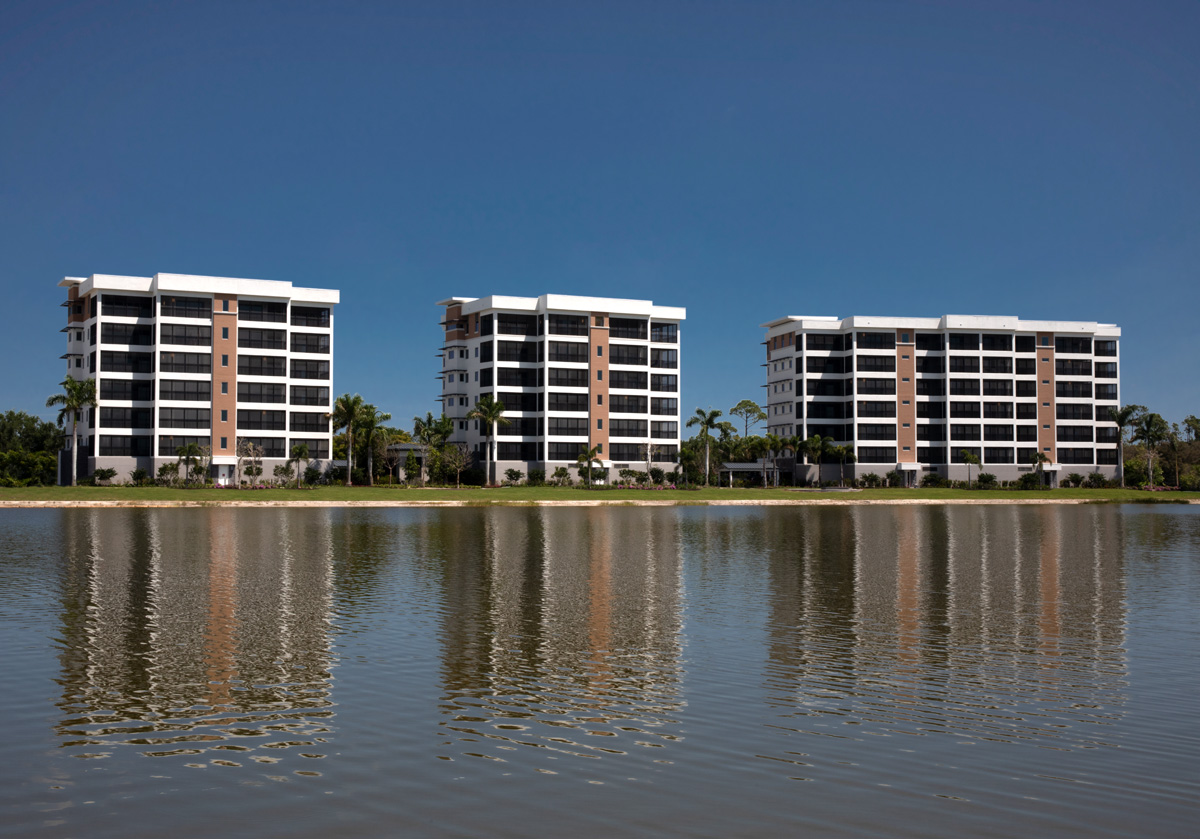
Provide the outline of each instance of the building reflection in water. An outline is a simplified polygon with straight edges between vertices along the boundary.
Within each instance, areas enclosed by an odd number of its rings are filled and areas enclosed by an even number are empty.
[[[332,555],[329,511],[247,510],[216,508],[209,510],[64,510],[63,516],[66,550],[62,607],[60,743],[80,757],[106,757],[121,747],[134,747],[150,757],[184,756],[217,764],[278,763],[288,754],[323,757],[333,716],[330,692]]]
[[[1105,727],[1119,718],[1124,701],[1126,670],[1124,645],[1123,518],[1115,507],[1010,506],[998,507],[856,507],[845,510],[810,510],[776,521],[776,542],[794,548],[770,553],[771,606],[767,684],[771,705],[799,731],[833,718],[885,731],[915,734],[945,732],[1003,741],[1053,741],[1057,747],[1105,745]]]
[[[548,509],[471,511],[471,515],[431,517],[419,539],[440,570],[443,710],[441,755],[498,756],[507,750],[530,748],[587,757],[624,753],[634,748],[658,748],[679,737],[676,725],[681,705],[681,552],[677,519],[658,510],[595,508]]]

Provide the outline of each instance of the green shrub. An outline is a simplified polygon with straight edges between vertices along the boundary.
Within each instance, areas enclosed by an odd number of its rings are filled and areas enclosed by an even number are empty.
[[[666,475],[663,469],[659,467],[652,467],[649,471],[650,480],[655,484],[662,484],[666,479]]]
[[[1016,483],[1017,489],[1022,490],[1037,490],[1043,488],[1042,477],[1039,473],[1033,472],[1022,474]]]
[[[546,474],[544,469],[531,469],[528,474],[527,484],[531,486],[540,486],[545,484],[546,480]]]
[[[936,472],[930,472],[923,476],[920,483],[921,487],[926,488],[943,488],[947,486],[948,482],[943,476]]]
[[[1084,480],[1083,486],[1093,489],[1101,489],[1109,486],[1109,481],[1100,471],[1094,471],[1087,476]]]
[[[995,474],[983,472],[978,475],[976,485],[978,489],[994,489],[997,485],[997,480]]]
[[[520,469],[510,468],[505,471],[505,477],[508,484],[513,485],[519,484],[524,477],[524,473]]]

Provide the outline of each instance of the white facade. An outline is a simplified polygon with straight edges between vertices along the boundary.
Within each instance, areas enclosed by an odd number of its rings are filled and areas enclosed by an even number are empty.
[[[67,374],[77,379],[96,378],[98,405],[80,420],[77,474],[84,476],[99,468],[117,468],[120,480],[137,467],[153,474],[160,464],[177,462],[176,448],[191,443],[212,448],[211,475],[221,485],[234,481],[237,439],[248,438],[265,447],[264,476],[271,476],[274,465],[285,462],[294,444],[308,445],[312,463],[322,467],[331,459],[332,434],[327,416],[332,406],[333,308],[340,300],[337,290],[298,288],[287,282],[168,274],[147,277],[100,275],[66,278],[58,285],[67,288]]]
[[[932,470],[957,480],[968,477],[961,451],[976,453],[982,463],[972,473],[985,471],[1007,481],[1033,470],[1037,452],[1049,459],[1042,468],[1050,473],[1099,472],[1114,477],[1121,447],[1108,409],[1119,407],[1120,328],[1112,324],[980,316],[947,315],[939,318],[853,317],[785,317],[766,323],[766,396],[769,432],[785,436],[831,436],[836,444],[854,446],[857,461],[851,470],[855,475],[901,470],[919,475]]]
[[[482,298],[454,297],[441,301],[445,339],[440,352],[443,412],[456,423],[453,441],[464,443],[483,460],[484,430],[466,416],[485,393],[503,403],[509,424],[497,427],[495,479],[501,480],[506,469],[544,469],[549,478],[557,467],[574,465],[579,454],[596,446],[611,478],[622,469],[646,471],[648,463],[669,473],[677,467],[680,438],[680,326],[686,315],[684,308],[659,306],[647,301],[547,294],[536,298],[491,296]]]

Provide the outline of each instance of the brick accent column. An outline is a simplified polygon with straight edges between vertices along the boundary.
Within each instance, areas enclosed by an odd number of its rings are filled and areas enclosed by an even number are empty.
[[[908,331],[909,342],[901,343],[902,332],[898,330],[896,334],[896,359],[897,381],[896,412],[897,430],[897,455],[899,463],[917,463],[916,455],[915,344],[915,329]],[[905,428],[903,423],[908,423],[909,427]]]
[[[1057,463],[1056,448],[1055,368],[1054,337],[1051,333],[1038,332],[1036,337],[1037,348],[1038,446],[1038,451],[1048,456],[1051,462]],[[1042,346],[1043,338],[1047,339],[1049,346]]]
[[[212,383],[211,405],[212,409],[212,448],[214,456],[232,456],[236,454],[237,370],[237,299],[235,295],[218,295],[213,300]],[[221,410],[227,410],[227,422],[221,421]],[[221,384],[226,384],[227,393],[221,394]],[[226,446],[220,446],[222,436],[226,439]],[[228,337],[224,337],[224,330],[228,330]],[[228,312],[224,309],[228,301]],[[228,363],[222,364],[224,358]]]
[[[588,447],[602,446],[601,460],[610,460],[609,441],[609,319],[606,313],[592,313],[589,331],[589,438]]]

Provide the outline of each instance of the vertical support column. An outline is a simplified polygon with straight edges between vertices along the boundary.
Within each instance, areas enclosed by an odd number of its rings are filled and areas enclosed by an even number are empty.
[[[237,422],[237,296],[229,294],[216,294],[213,301],[212,378],[211,406],[212,410],[212,437],[211,441],[213,456],[236,456]],[[225,423],[221,419],[221,410],[227,411]],[[220,446],[223,437],[227,445]],[[222,394],[222,384],[226,392]]]
[[[916,415],[915,384],[916,380],[915,367],[915,329],[911,330],[896,330],[896,365],[897,385],[896,408],[897,432],[897,455],[899,463],[916,463]]]
[[[589,331],[589,424],[588,449],[601,446],[601,460],[611,460],[609,449],[609,336],[608,317],[606,313],[592,313]]]
[[[1040,331],[1037,335],[1037,388],[1038,406],[1037,410],[1038,424],[1038,451],[1047,456],[1052,463],[1057,463],[1056,451],[1055,374],[1054,334]]]

